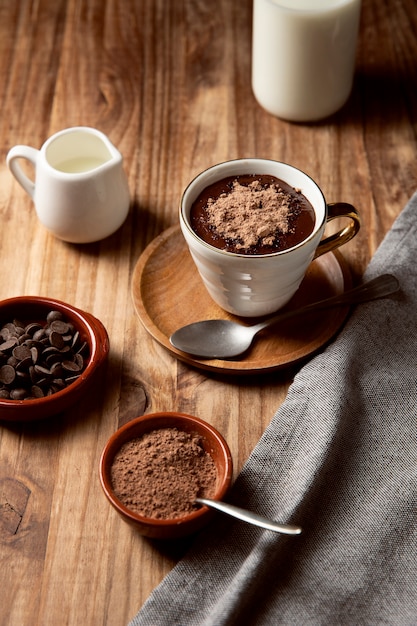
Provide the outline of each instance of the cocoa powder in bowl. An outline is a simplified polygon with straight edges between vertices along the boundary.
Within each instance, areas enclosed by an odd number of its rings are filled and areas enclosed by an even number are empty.
[[[112,474],[115,459],[125,444],[153,432],[165,429],[175,429],[191,436],[191,442],[197,437],[197,445],[202,448],[204,455],[199,449],[197,458],[205,458],[209,457],[213,460],[216,471],[215,485],[212,491],[208,484],[205,484],[206,494],[217,500],[222,500],[231,486],[233,473],[233,462],[229,446],[221,434],[209,423],[197,417],[177,412],[161,412],[148,414],[135,418],[122,426],[108,439],[101,456],[99,470],[100,480],[105,496],[124,521],[132,525],[141,534],[152,539],[172,540],[192,534],[204,527],[216,513],[208,507],[192,505],[190,510],[182,515],[174,518],[148,517],[142,512],[133,510],[131,504],[124,504],[115,491]],[[148,490],[157,485],[155,479],[149,479],[147,483]],[[131,483],[135,483],[135,476],[132,472],[126,479]],[[188,448],[180,445],[180,449]],[[156,467],[160,468],[160,462]],[[182,505],[186,501],[185,496]],[[194,492],[191,497],[195,497]]]
[[[153,430],[124,444],[115,456],[111,468],[112,486],[116,495],[125,506],[143,516],[158,519],[174,519],[182,517],[197,509],[194,499],[198,496],[212,498],[215,492],[217,480],[217,472],[215,464],[209,453],[204,450],[200,436],[196,433],[182,431],[177,428],[166,427]]]

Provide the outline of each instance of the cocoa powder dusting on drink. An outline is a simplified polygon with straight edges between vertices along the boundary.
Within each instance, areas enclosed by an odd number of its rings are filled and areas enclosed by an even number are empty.
[[[209,224],[226,239],[232,239],[237,241],[236,248],[249,248],[257,244],[261,238],[263,245],[272,245],[277,231],[284,234],[289,231],[290,197],[278,185],[271,185],[265,188],[257,179],[247,186],[242,185],[235,179],[231,193],[222,193],[217,199],[211,198],[207,202],[206,215]]]
[[[229,252],[250,255],[261,255],[279,252],[297,245],[312,234],[315,224],[315,212],[309,200],[297,189],[285,182],[273,176],[262,174],[256,175],[247,174],[223,178],[203,189],[193,203],[190,212],[190,224],[197,236],[210,245]]]
[[[125,443],[115,456],[111,470],[112,485],[116,495],[125,506],[143,516],[158,519],[170,519],[183,517],[199,507],[195,503],[195,497],[213,497],[216,488],[217,472],[213,459],[203,448],[200,436],[195,433],[187,433],[176,428],[167,427],[151,431],[140,437]]]

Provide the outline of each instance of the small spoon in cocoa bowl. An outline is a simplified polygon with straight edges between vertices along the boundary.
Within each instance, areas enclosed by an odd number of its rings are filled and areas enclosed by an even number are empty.
[[[227,319],[214,319],[195,322],[182,327],[174,332],[170,337],[171,345],[182,352],[203,358],[214,359],[226,359],[242,355],[248,350],[257,334],[264,329],[288,319],[308,313],[335,306],[357,304],[388,296],[399,290],[399,283],[396,277],[390,274],[384,274],[343,293],[305,306],[298,309],[281,312],[257,324],[248,326]]]
[[[299,535],[302,531],[301,527],[294,525],[284,524],[273,521],[252,512],[224,502],[205,498],[196,498],[196,503],[210,507],[240,520],[262,528],[283,534],[292,535]]]

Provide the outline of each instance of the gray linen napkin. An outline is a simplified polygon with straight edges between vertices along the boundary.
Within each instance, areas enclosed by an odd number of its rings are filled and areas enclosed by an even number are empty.
[[[219,514],[215,521],[197,537],[196,543],[160,584],[131,622],[131,626],[310,625],[417,625],[417,197],[415,193],[395,223],[369,265],[365,278],[369,279],[386,272],[395,274],[403,287],[400,295],[358,306],[335,341],[299,371],[285,399],[235,482],[230,500],[272,518],[301,524],[304,533],[297,537],[287,537],[252,527]]]

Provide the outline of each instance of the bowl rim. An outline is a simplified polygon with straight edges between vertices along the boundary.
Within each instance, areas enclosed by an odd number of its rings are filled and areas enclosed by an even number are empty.
[[[45,406],[56,403],[64,396],[75,393],[81,389],[95,370],[106,360],[109,352],[109,340],[107,332],[103,324],[91,314],[61,300],[44,296],[15,296],[0,301],[0,327],[3,322],[3,309],[12,309],[19,306],[36,306],[48,308],[55,307],[63,313],[76,318],[75,324],[80,324],[89,345],[89,352],[88,363],[78,379],[63,389],[45,397],[23,400],[0,398],[0,409],[24,407],[28,410],[40,405]]]
[[[108,472],[115,454],[129,438],[123,440],[118,444],[120,438],[141,423],[149,422],[149,431],[167,427],[165,423],[155,427],[155,422],[164,418],[168,420],[172,419],[191,425],[196,425],[200,428],[200,432],[207,431],[219,446],[225,465],[225,472],[220,484],[216,491],[214,499],[222,500],[231,485],[233,473],[233,461],[230,449],[223,435],[212,425],[201,418],[184,413],[172,411],[162,411],[154,413],[149,413],[133,419],[122,426],[110,436],[102,452],[99,465],[99,475],[102,488],[108,500],[118,512],[134,523],[160,529],[189,524],[213,511],[204,505],[192,512],[182,517],[167,519],[162,519],[146,517],[128,508],[118,499],[113,490]],[[181,429],[180,425],[176,426]]]

